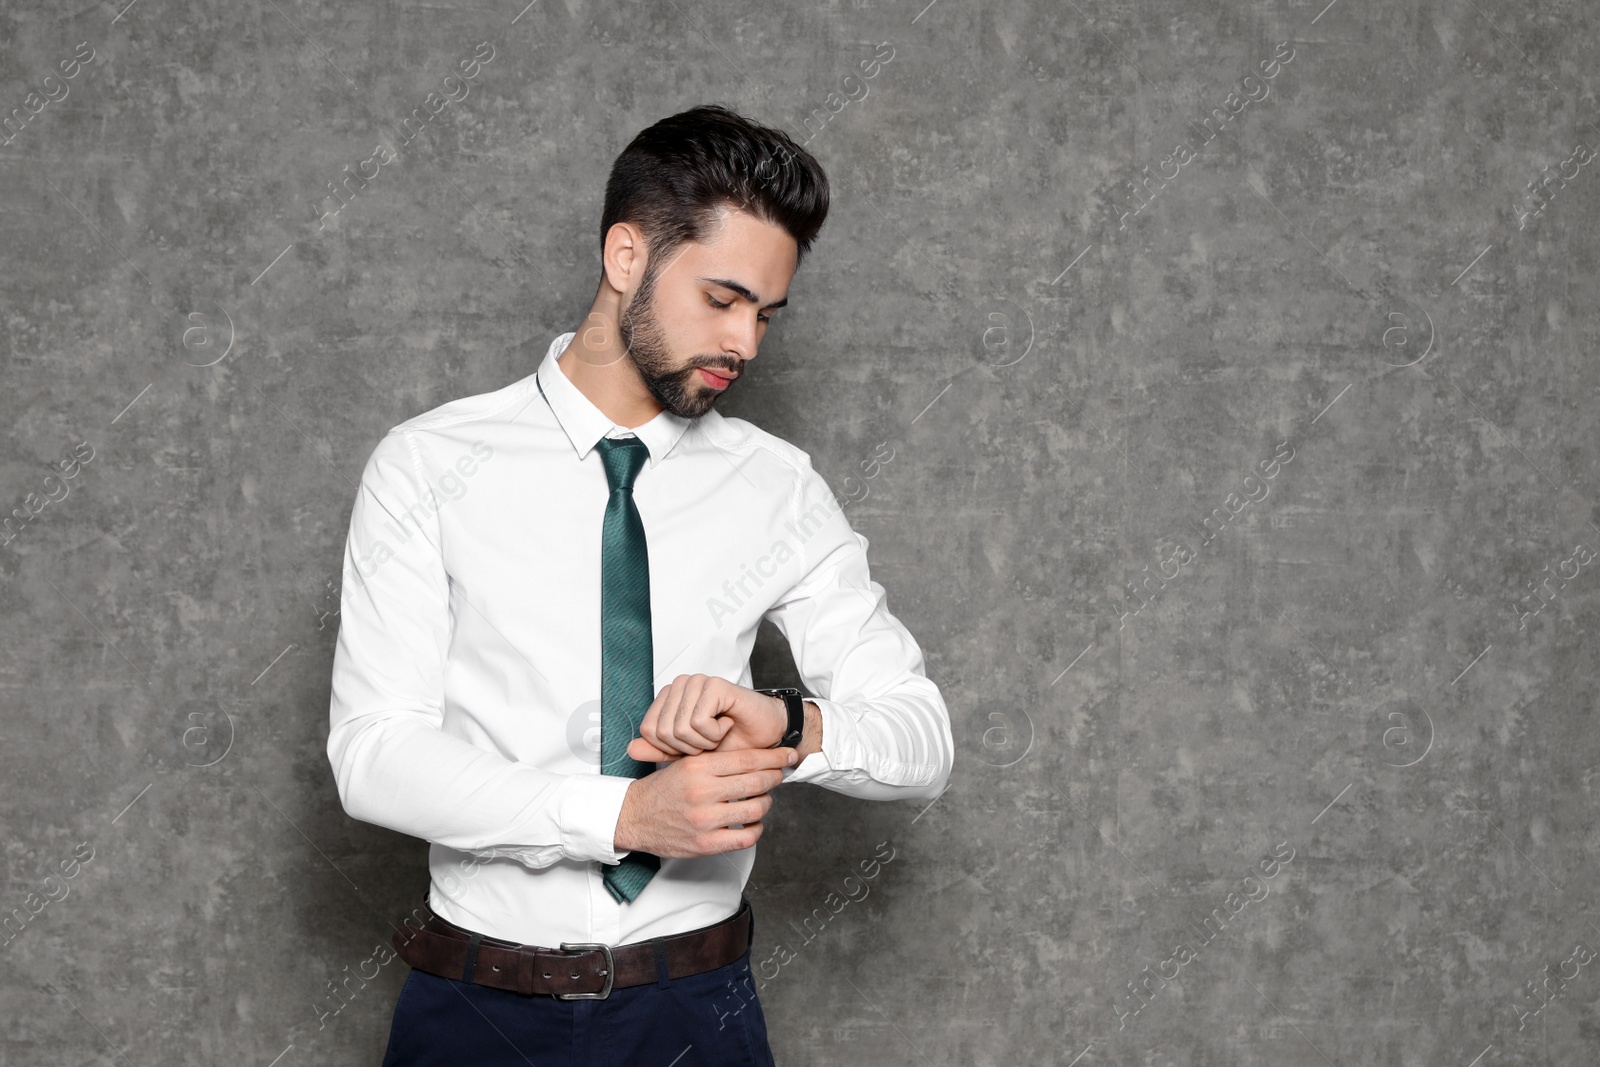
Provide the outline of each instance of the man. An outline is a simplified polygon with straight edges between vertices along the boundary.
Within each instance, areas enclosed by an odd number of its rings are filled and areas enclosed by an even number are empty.
[[[869,576],[866,548],[805,452],[745,421],[713,411],[714,400],[746,373],[829,206],[822,167],[785,135],[713,105],[676,114],[639,133],[612,165],[601,221],[602,279],[579,329],[555,337],[534,373],[500,390],[451,402],[394,427],[371,453],[351,516],[327,745],[344,809],[353,817],[430,841],[428,902],[393,940],[412,969],[396,1004],[385,1064],[772,1064],[764,1016],[748,976],[753,922],[743,891],[775,785],[800,780],[864,799],[929,801],[944,789],[954,757],[948,712],[913,640]],[[750,689],[749,653],[763,617],[785,634],[810,697]],[[730,986],[751,998],[735,1013],[725,1007]]]

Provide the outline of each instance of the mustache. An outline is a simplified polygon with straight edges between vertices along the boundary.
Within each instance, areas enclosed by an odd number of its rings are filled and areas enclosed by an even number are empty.
[[[736,360],[720,360],[715,362],[699,362],[691,363],[684,371],[685,375],[691,373],[696,369],[703,368],[715,371],[723,371],[732,375],[738,375],[742,373],[742,365]],[[709,361],[716,357],[704,357]]]

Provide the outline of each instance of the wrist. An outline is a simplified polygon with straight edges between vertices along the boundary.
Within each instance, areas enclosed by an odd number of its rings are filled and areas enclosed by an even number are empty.
[[[804,696],[799,689],[792,687],[777,687],[758,691],[769,698],[777,722],[782,724],[780,730],[767,747],[775,748],[784,747],[798,750],[803,742],[806,731],[807,711]]]
[[[822,751],[823,722],[820,706],[808,699],[803,702],[804,714],[804,725],[801,744],[797,746],[796,750],[801,760],[814,753]]]
[[[632,830],[628,800],[632,792],[633,782],[624,791],[623,800],[613,832],[612,845],[612,850],[617,853],[631,852],[634,847],[632,840]]]

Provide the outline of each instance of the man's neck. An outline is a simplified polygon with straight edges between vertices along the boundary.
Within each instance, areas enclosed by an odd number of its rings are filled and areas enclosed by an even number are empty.
[[[624,353],[614,346],[598,348],[582,345],[585,329],[578,328],[573,339],[557,360],[558,367],[582,394],[616,425],[632,430],[654,419],[663,409],[650,393]]]

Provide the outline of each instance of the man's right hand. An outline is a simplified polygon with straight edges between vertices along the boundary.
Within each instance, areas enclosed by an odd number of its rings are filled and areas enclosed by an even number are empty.
[[[763,827],[761,821],[773,802],[768,791],[783,781],[783,769],[793,765],[794,747],[767,749],[715,750],[683,756],[634,781],[626,790],[612,845],[618,851],[637,849],[661,857],[698,857],[748,848],[760,837]]]

